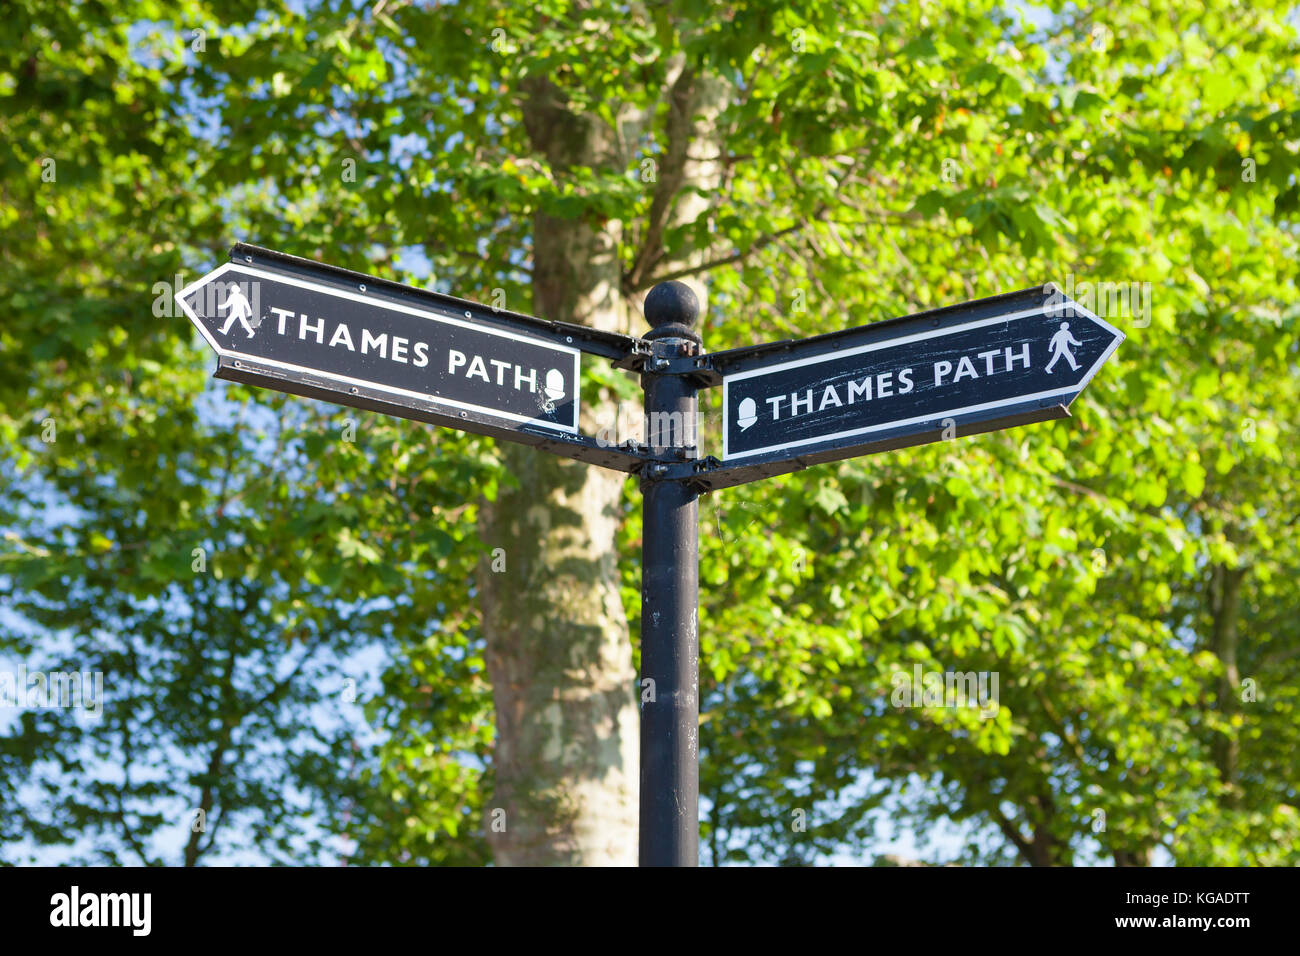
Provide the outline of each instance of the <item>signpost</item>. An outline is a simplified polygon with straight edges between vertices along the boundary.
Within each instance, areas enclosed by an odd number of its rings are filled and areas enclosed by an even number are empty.
[[[722,458],[704,462],[694,479],[702,488],[713,490],[792,471],[820,463],[1067,416],[1069,405],[1124,339],[1124,334],[1049,285],[809,338],[713,353],[691,366],[693,373],[722,388]]]
[[[175,299],[218,355],[217,377],[528,444],[618,470],[632,471],[644,458],[579,436],[581,356],[586,351],[621,362],[636,354],[638,340],[577,325],[544,321],[240,243],[231,251],[232,260],[181,290]]]
[[[177,301],[217,353],[219,377],[515,441],[583,461],[640,475],[644,499],[641,677],[655,681],[654,702],[643,704],[641,725],[640,858],[642,865],[696,865],[698,848],[698,494],[845,458],[1067,416],[1069,405],[1124,339],[1123,334],[1049,285],[809,338],[706,354],[695,328],[699,306],[689,288],[675,281],[654,286],[644,304],[651,332],[639,339],[499,310],[240,243],[231,250],[232,261],[178,292]],[[581,355],[594,354],[641,375],[649,430],[644,442],[615,446],[580,434]],[[698,388],[722,387],[722,458],[698,458],[693,431]]]
[[[1079,309],[1066,320],[1042,290],[1031,290],[798,342],[784,349],[756,349],[746,354],[725,353],[714,357],[714,366],[723,368],[723,461],[728,463],[831,453],[840,458],[866,454],[903,439],[924,439],[942,430],[946,421],[987,430],[1004,427],[1003,420],[1069,404],[1124,337],[1097,316]]]

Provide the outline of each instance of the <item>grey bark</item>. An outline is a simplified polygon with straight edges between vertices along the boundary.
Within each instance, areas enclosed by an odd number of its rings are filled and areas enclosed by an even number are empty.
[[[518,488],[505,488],[481,510],[480,533],[487,547],[479,569],[479,597],[498,728],[493,763],[495,787],[483,824],[498,865],[634,865],[637,853],[638,753],[639,716],[628,621],[620,600],[616,536],[623,514],[624,475],[518,447],[502,449],[507,466],[520,482]],[[620,268],[624,223],[594,218],[560,219],[539,210],[533,228],[533,312],[542,317],[628,333],[632,325],[626,292],[636,288]],[[677,64],[669,89],[670,117],[661,170],[670,175],[654,182],[653,209],[635,260],[647,275],[660,262],[664,227],[699,215],[707,203],[685,189],[691,184],[717,185],[720,162],[688,158],[687,149],[703,139],[714,158],[720,147],[706,135],[721,103],[721,85],[701,82]],[[636,142],[644,117],[624,110],[617,131],[592,114],[574,110],[551,80],[540,78],[528,82],[523,123],[533,146],[558,172],[575,165],[626,171],[631,161],[623,144]],[[597,402],[584,402],[582,425],[586,435],[618,425],[616,399],[605,393]],[[505,549],[506,571],[492,572],[491,551]]]
[[[1241,681],[1238,663],[1238,622],[1241,590],[1246,573],[1246,568],[1230,569],[1218,563],[1213,567],[1210,587],[1211,649],[1223,666],[1218,688],[1217,701],[1219,712],[1227,719],[1240,712],[1241,702],[1239,697]],[[1226,788],[1225,805],[1233,809],[1240,805],[1240,790],[1238,785],[1239,743],[1236,729],[1229,729],[1216,736],[1212,752],[1221,779]]]
[[[495,791],[484,823],[496,862],[502,865],[635,864],[638,742],[638,721],[627,619],[620,600],[616,539],[625,475],[547,455],[525,447],[503,448],[507,468],[518,478],[518,488],[502,487],[497,500],[481,509],[480,532],[489,550],[480,563],[479,592],[497,720],[497,736],[493,764]],[[626,307],[620,293],[620,223],[559,219],[539,211],[534,222],[533,311],[542,317],[625,331]],[[534,147],[556,168],[617,162],[614,132],[596,118],[571,112],[554,86],[543,80],[532,83],[524,121]],[[583,411],[583,430],[591,435],[612,412],[611,396]],[[504,549],[506,570],[492,572],[490,550]]]

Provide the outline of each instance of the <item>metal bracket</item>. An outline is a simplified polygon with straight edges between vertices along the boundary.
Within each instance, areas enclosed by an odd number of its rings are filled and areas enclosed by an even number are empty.
[[[996,420],[969,419],[931,421],[924,431],[895,430],[883,433],[851,448],[834,447],[811,450],[803,454],[785,457],[780,452],[741,463],[725,463],[712,456],[689,462],[657,462],[647,467],[655,470],[655,480],[686,482],[701,494],[802,470],[818,464],[863,456],[937,441],[946,437],[959,438],[1026,424],[1071,417],[1067,407],[1050,399],[1011,407]],[[955,433],[950,436],[945,435],[949,421],[954,421]],[[640,473],[645,477],[648,471],[644,467]]]
[[[525,425],[520,433],[537,437],[538,441],[529,443],[540,449],[551,453],[607,468],[632,474],[643,474],[647,466],[664,461],[651,447],[630,439],[618,445],[607,445],[587,436],[556,435],[552,432],[542,433]]]
[[[713,387],[722,384],[722,374],[714,367],[711,354],[671,358],[658,358],[653,360],[645,370],[656,374],[684,376],[691,380],[699,387]]]
[[[643,339],[632,339],[627,345],[625,354],[613,362],[613,367],[641,372],[652,358],[652,343]]]
[[[643,480],[666,481],[682,481],[690,485],[700,494],[712,489],[707,477],[710,473],[721,466],[722,462],[714,456],[710,455],[703,458],[690,460],[676,460],[658,459],[643,466],[639,472]],[[679,458],[689,449],[679,449]]]

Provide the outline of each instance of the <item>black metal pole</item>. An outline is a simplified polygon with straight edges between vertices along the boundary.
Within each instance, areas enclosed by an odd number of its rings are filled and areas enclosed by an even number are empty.
[[[643,513],[639,863],[643,866],[698,866],[698,508],[696,492],[683,480],[661,480],[663,465],[649,464],[642,473]],[[699,305],[692,291],[681,282],[657,284],[647,296],[644,312],[653,329],[644,337],[652,343],[652,356],[642,377],[647,443],[664,456],[683,461],[695,454],[696,436],[697,385],[684,374],[658,374],[665,360],[699,353],[701,340],[694,328]]]

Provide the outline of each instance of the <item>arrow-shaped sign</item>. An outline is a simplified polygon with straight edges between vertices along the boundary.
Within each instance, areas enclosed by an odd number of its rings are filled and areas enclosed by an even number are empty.
[[[602,445],[579,434],[580,354],[588,351],[624,364],[644,351],[644,343],[628,337],[497,309],[240,243],[228,262],[180,291],[175,300],[218,355],[218,377],[511,440],[628,472],[643,463],[645,456]]]
[[[722,464],[697,478],[700,485],[719,488],[824,462],[1069,415],[1068,406],[1126,336],[1050,285],[806,339],[716,353],[707,357],[711,370],[722,377],[724,426]]]

